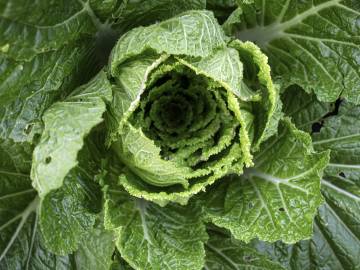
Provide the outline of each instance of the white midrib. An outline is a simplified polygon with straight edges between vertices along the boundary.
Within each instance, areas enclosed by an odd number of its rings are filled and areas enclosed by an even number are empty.
[[[36,197],[27,207],[24,211],[12,219],[11,222],[6,223],[7,226],[11,224],[16,220],[20,219],[20,221],[15,231],[10,240],[3,251],[0,256],[0,261],[2,261],[11,247],[15,241],[28,218],[31,213],[36,211],[37,208],[39,203],[39,197]],[[3,226],[1,226],[1,229],[6,228]]]
[[[30,193],[36,192],[36,190],[32,189],[29,189],[21,191],[8,194],[1,196],[0,195],[0,200],[8,199],[14,197],[19,196]]]
[[[286,30],[298,24],[307,18],[318,13],[322,10],[338,5],[342,0],[331,0],[320,4],[309,9],[304,12],[297,15],[291,19],[287,21],[283,22],[276,21],[273,23],[266,26],[258,26],[241,31],[237,33],[237,37],[241,40],[248,41],[246,40],[252,41],[256,41],[261,48],[274,39],[279,38],[286,35],[285,30]]]
[[[360,197],[347,191],[336,186],[325,179],[322,179],[321,181],[322,185],[326,186],[341,194],[346,196],[358,202],[360,202]]]
[[[141,223],[144,235],[144,238],[147,243],[147,260],[150,264],[151,262],[151,250],[152,242],[149,233],[146,218],[146,212],[147,204],[145,200],[141,199],[138,199],[136,203],[138,207],[141,220]]]
[[[337,137],[326,139],[315,141],[314,140],[313,145],[318,145],[328,143],[330,143],[343,140],[352,139],[360,137],[360,133],[356,133],[358,134],[354,134],[343,136]]]
[[[233,261],[226,255],[220,250],[208,243],[206,243],[206,246],[214,252],[218,254],[226,261],[235,269],[239,269],[237,264]]]
[[[305,189],[290,182],[290,180],[293,180],[301,178],[303,176],[304,176],[309,173],[312,169],[311,169],[300,174],[289,178],[281,178],[271,175],[258,171],[254,169],[249,169],[248,171],[248,175],[250,175],[255,176],[264,180],[272,183],[276,185],[277,186],[281,184],[285,185],[291,188],[300,190],[308,194],[308,190]]]
[[[341,168],[348,169],[360,169],[360,164],[343,164],[333,163],[329,163],[328,166],[331,167]]]

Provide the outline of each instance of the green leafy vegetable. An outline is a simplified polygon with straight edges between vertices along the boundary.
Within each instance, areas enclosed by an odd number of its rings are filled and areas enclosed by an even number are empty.
[[[252,165],[251,147],[256,150],[261,142],[274,133],[277,123],[280,108],[277,91],[271,80],[266,58],[254,44],[235,41],[226,46],[226,38],[210,13],[193,11],[152,26],[134,29],[121,38],[113,50],[110,67],[116,84],[114,88],[114,98],[107,124],[109,128],[108,143],[127,167],[120,181],[127,191],[132,195],[154,201],[162,205],[170,201],[175,201],[185,204],[190,196],[199,192],[216,180],[230,172],[241,173],[243,164]],[[194,24],[198,26],[194,29],[187,26]]]
[[[182,269],[200,270],[237,269],[331,269],[358,269],[360,264],[360,134],[359,25],[360,5],[357,0],[109,0],[46,1],[12,0],[0,2],[0,269],[48,270],[53,269],[139,270]]]

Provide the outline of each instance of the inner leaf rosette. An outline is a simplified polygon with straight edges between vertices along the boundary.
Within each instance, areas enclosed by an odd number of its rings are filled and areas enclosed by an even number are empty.
[[[143,37],[147,31],[154,31],[154,26],[134,29],[120,39],[113,51],[110,64],[114,97],[107,120],[108,144],[124,166],[118,181],[131,195],[147,199],[163,205],[171,201],[185,204],[191,196],[199,192],[227,174],[242,174],[244,166],[252,166],[252,151],[256,151],[260,143],[272,134],[276,128],[279,108],[277,92],[271,80],[267,59],[254,44],[235,41],[227,44],[225,37],[222,42],[211,42],[212,49],[205,50],[206,44],[199,44],[199,40],[189,41],[181,45],[166,48],[158,42],[168,29],[163,24],[154,42],[150,34],[143,47],[137,48],[134,39]],[[185,37],[192,39],[190,34]]]
[[[118,155],[120,159],[127,167],[126,174],[121,181],[124,186],[130,188],[139,182],[149,191],[156,192],[178,193],[187,190],[195,184],[210,184],[219,178],[230,172],[241,173],[244,161],[244,155],[241,146],[240,132],[241,124],[239,105],[236,98],[219,84],[203,75],[197,75],[195,71],[177,61],[173,57],[169,57],[165,62],[158,66],[148,79],[148,84],[137,107],[122,128],[120,134],[120,138],[113,143],[112,147]],[[245,140],[249,140],[244,133]]]

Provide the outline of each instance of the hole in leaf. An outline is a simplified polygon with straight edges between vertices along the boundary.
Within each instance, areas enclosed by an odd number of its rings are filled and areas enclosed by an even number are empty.
[[[278,210],[282,212],[284,212],[286,210],[282,207],[281,206]]]
[[[346,177],[344,173],[345,172],[341,172],[340,171],[339,176],[345,178]]]
[[[253,260],[253,257],[248,255],[246,256],[244,256],[243,259],[245,262],[249,262]]]
[[[24,130],[24,133],[28,135],[30,134],[33,127],[33,124],[30,124],[26,125],[26,126]]]
[[[52,159],[49,155],[47,158],[46,156],[45,163],[48,164],[51,162]]]
[[[313,123],[312,126],[312,132],[314,133],[316,133],[320,132],[321,129],[323,125],[321,122],[315,122],[317,123]]]
[[[337,115],[339,111],[340,106],[342,102],[342,99],[337,99],[335,103],[333,104],[333,108],[334,108],[331,112],[327,113],[323,118],[327,118],[331,116]]]
[[[254,207],[253,203],[251,201],[248,205],[248,208],[251,209]]]

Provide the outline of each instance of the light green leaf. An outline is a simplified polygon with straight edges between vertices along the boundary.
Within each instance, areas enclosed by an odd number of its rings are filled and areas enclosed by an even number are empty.
[[[280,264],[273,262],[264,255],[260,254],[254,249],[248,247],[240,242],[223,235],[215,233],[211,233],[209,241],[205,244],[206,250],[206,261],[205,265],[204,270],[210,270],[214,269],[221,270],[239,270],[243,269],[256,270],[266,270],[270,269],[279,270],[286,270]]]
[[[252,5],[241,4],[242,13],[238,19],[238,25],[232,34],[238,38],[245,41],[249,40],[258,44],[269,58],[274,73],[280,76],[288,85],[296,83],[302,87],[308,92],[313,91],[321,101],[334,101],[340,96],[346,98],[353,103],[360,103],[360,76],[358,70],[358,60],[360,52],[360,41],[359,36],[360,28],[357,22],[360,12],[360,8],[356,1],[350,0],[322,0],[318,1],[276,0],[256,0]]]
[[[241,174],[244,166],[252,166],[252,149],[256,151],[261,142],[276,132],[281,106],[277,87],[272,82],[266,57],[257,46],[249,42],[233,41],[228,48],[219,48],[208,56],[200,57],[160,55],[150,50],[132,57],[118,66],[114,87],[114,98],[106,122],[109,132],[107,142],[128,169],[123,171],[120,177],[120,184],[132,195],[164,205],[170,201],[186,204],[189,198],[227,174],[234,173]],[[169,105],[177,103],[181,112],[173,116],[178,118],[184,127],[177,129],[175,125],[169,128],[167,123],[174,123],[174,119],[167,119],[166,115],[171,115],[171,110],[166,109]],[[186,133],[186,125],[190,126]]]
[[[102,121],[102,115],[106,109],[105,101],[111,100],[111,87],[104,72],[100,72],[92,81],[85,85],[80,87],[63,101],[56,103],[49,108],[43,116],[45,127],[39,143],[36,147],[33,154],[33,164],[31,174],[33,185],[38,191],[42,198],[49,192],[54,189],[61,187],[63,180],[66,175],[77,163],[77,154],[83,145],[83,140],[93,127]]]
[[[168,186],[176,184],[181,184],[186,188],[188,187],[188,183],[185,177],[191,173],[190,168],[176,164],[175,162],[167,161],[161,158],[160,153],[160,148],[155,145],[153,141],[145,136],[141,130],[135,128],[128,124],[126,128],[124,128],[123,133],[118,141],[112,144],[112,148],[116,153],[122,153],[117,156],[122,157],[121,162],[127,166],[132,171],[148,183],[155,186]]]
[[[140,131],[141,123],[128,123],[129,119],[140,104],[140,97],[145,89],[145,82],[152,83],[159,77],[164,76],[164,72],[170,72],[176,68],[186,69],[183,74],[191,73],[191,69],[179,63],[174,63],[167,55],[159,56],[150,53],[146,53],[133,58],[122,65],[121,72],[117,78],[118,82],[114,89],[114,99],[106,123],[110,132],[108,136],[108,144],[114,141],[120,140],[114,143],[113,148],[120,157],[122,161],[126,163],[131,171],[121,176],[121,183],[131,195],[151,200],[163,205],[170,201],[176,201],[184,205],[192,194],[196,194],[231,170],[241,171],[244,160],[249,164],[251,161],[249,157],[250,153],[250,143],[244,127],[241,132],[241,140],[247,151],[246,160],[240,157],[242,153],[238,141],[232,145],[231,141],[237,133],[236,129],[238,125],[230,117],[226,103],[237,109],[239,105],[234,95],[227,99],[225,90],[224,98],[220,93],[215,96],[209,96],[209,90],[204,89],[199,98],[205,98],[201,102],[205,103],[209,110],[215,111],[216,100],[220,103],[219,109],[224,118],[224,128],[220,127],[219,116],[215,117],[209,113],[210,116],[201,114],[198,126],[208,119],[212,122],[211,125],[205,126],[194,133],[192,140],[176,140],[172,139],[174,144],[189,144],[189,151],[185,149],[184,155],[190,155],[197,151],[190,148],[203,147],[204,140],[210,141],[218,129],[222,138],[211,150],[210,145],[205,149],[203,157],[194,155],[194,164],[207,160],[211,156],[219,155],[219,162],[210,161],[208,168],[204,165],[196,172],[183,164],[169,159],[162,159],[160,147],[144,134],[145,129]],[[188,178],[198,178],[192,187],[187,190],[181,189],[175,186],[165,190],[160,190],[156,187],[173,185],[179,183],[186,187],[188,183]],[[211,87],[205,76],[192,72],[189,76],[189,80],[194,80],[194,87],[199,81],[204,84],[204,88]],[[155,171],[163,171],[162,175],[168,175],[168,171],[172,172],[173,178],[162,177],[158,178],[156,173],[151,172],[153,167]],[[140,150],[146,144],[147,151]],[[150,72],[156,68],[154,72],[150,77]],[[148,185],[149,182],[157,185],[153,186]],[[206,175],[210,177],[199,178]],[[194,108],[199,104],[193,104]]]
[[[204,196],[207,203],[207,216],[215,225],[229,229],[236,238],[247,242],[256,237],[262,240],[269,241],[282,240],[287,243],[293,243],[302,239],[311,237],[313,220],[317,210],[323,201],[320,191],[320,180],[323,171],[328,161],[328,152],[316,153],[312,148],[310,135],[296,129],[289,121],[285,119],[280,126],[278,136],[274,136],[264,144],[255,158],[255,167],[246,171],[242,177],[235,176],[222,182],[220,186],[214,187],[212,191],[208,191]]]
[[[230,48],[223,48],[225,49],[218,50],[213,54],[207,57],[203,58],[193,58],[189,57],[184,59],[178,56],[179,61],[189,66],[196,71],[196,73],[204,75],[214,80],[220,84],[226,89],[234,93],[238,97],[242,100],[249,100],[254,98],[255,94],[250,89],[246,87],[242,87],[243,71],[243,65],[240,59],[239,53],[236,49]]]
[[[279,87],[273,83],[271,76],[271,70],[268,64],[268,58],[256,45],[251,42],[246,42],[234,41],[230,43],[230,47],[237,49],[239,51],[240,57],[244,67],[244,81],[242,85],[251,88],[257,88],[258,94],[261,98],[258,102],[254,102],[250,111],[254,118],[253,123],[249,124],[253,130],[254,137],[252,144],[252,150],[257,152],[263,140],[265,141],[274,134],[276,133],[279,120],[282,115],[281,111],[282,105],[279,96]]]
[[[78,249],[75,254],[75,258],[77,270],[86,270],[90,269],[103,270],[109,270],[113,262],[112,258],[115,248],[114,236],[112,232],[105,230],[99,225],[91,231],[82,241]]]
[[[165,55],[160,56],[153,53],[144,53],[140,57],[136,57],[127,61],[127,62],[122,65],[121,70],[117,78],[119,87],[113,87],[113,98],[112,103],[109,109],[111,111],[107,114],[106,123],[108,130],[107,144],[110,146],[112,142],[117,139],[118,132],[122,127],[129,117],[139,104],[141,95],[145,91],[146,83],[151,72],[163,62],[168,57]]]
[[[162,0],[142,1],[140,5],[137,0],[130,0],[126,1],[123,1],[117,10],[113,12],[112,17],[115,17],[116,19],[113,25],[114,28],[123,33],[135,27],[148,25],[168,19],[188,10],[198,10],[205,9],[206,4],[206,0]]]
[[[186,207],[175,204],[172,204],[165,207],[161,207],[156,204],[140,199],[126,196],[120,189],[116,190],[110,187],[107,191],[107,197],[105,205],[105,223],[108,229],[114,229],[116,234],[116,245],[122,256],[134,269],[202,269],[204,262],[205,252],[203,244],[207,239],[207,235],[200,214],[200,208],[195,205],[190,205]]]
[[[281,98],[284,105],[283,108],[284,113],[291,118],[296,127],[302,130],[310,133],[312,130],[312,125],[317,122],[321,122],[323,117],[334,109],[330,103],[324,103],[317,100],[315,95],[306,93],[303,89],[296,85],[294,85],[286,89]]]
[[[205,11],[188,11],[163,22],[146,27],[138,27],[128,32],[122,36],[115,47],[112,52],[110,69],[112,76],[116,77],[119,73],[118,69],[120,65],[132,56],[141,54],[146,50],[153,50],[160,54],[164,53],[176,55],[201,56],[207,56],[212,53],[214,49],[225,46],[226,37],[211,12]]]

